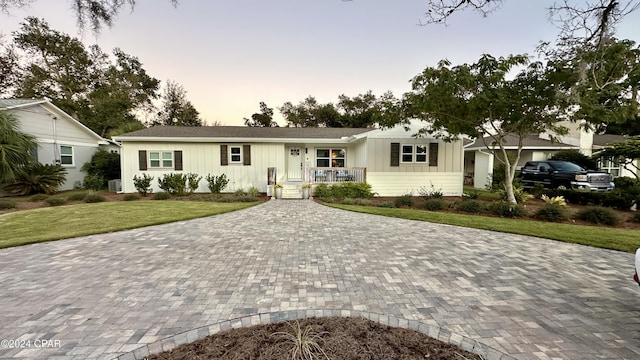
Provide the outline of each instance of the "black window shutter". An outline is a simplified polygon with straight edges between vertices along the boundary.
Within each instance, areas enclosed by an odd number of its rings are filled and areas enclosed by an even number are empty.
[[[139,170],[147,170],[147,152],[144,150],[139,150]]]
[[[251,146],[249,145],[243,145],[243,165],[251,165]]]
[[[438,164],[438,143],[430,143],[429,146],[429,166],[437,166]]]
[[[175,151],[174,152],[174,169],[177,170],[183,170],[183,166],[182,151],[177,150]]]
[[[226,145],[220,145],[220,163],[223,167],[224,166],[228,165],[228,146]]]
[[[391,143],[391,150],[390,154],[391,154],[390,162],[390,166],[394,167],[398,167],[400,162],[400,144],[398,143]]]

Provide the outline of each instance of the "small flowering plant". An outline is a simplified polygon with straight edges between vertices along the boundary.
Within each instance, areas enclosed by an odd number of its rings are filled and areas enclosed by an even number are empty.
[[[311,186],[311,184],[309,183],[303,183],[302,186],[302,188],[310,188]]]
[[[283,188],[283,184],[282,183],[278,183],[274,186],[277,188]]]
[[[547,195],[543,194],[541,198],[546,204],[550,204],[554,205],[563,206],[563,207],[567,206],[566,202],[563,196],[557,196],[549,198]]]

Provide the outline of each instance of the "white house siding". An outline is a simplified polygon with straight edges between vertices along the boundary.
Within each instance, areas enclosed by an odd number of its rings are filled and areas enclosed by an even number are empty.
[[[428,191],[435,190],[440,191],[446,196],[460,196],[462,193],[462,185],[463,179],[460,172],[428,172],[424,173],[414,172],[393,173],[387,172],[367,172],[367,182],[372,185],[372,191],[381,196],[399,196],[411,193],[414,195],[420,195],[420,189],[424,189]]]
[[[68,115],[47,103],[43,103],[21,108],[7,110],[18,119],[20,131],[34,136],[38,144],[36,158],[42,164],[56,164],[60,159],[60,146],[71,146],[73,150],[73,165],[63,165],[67,171],[66,180],[58,190],[69,190],[81,185],[86,173],[80,170],[84,164],[90,161],[92,156],[99,147],[102,139],[94,133],[71,120]]]
[[[133,181],[134,176],[141,176],[144,172],[154,177],[152,183],[154,192],[160,191],[157,180],[167,173],[195,173],[203,177],[196,192],[209,192],[206,179],[206,174],[217,175],[225,174],[230,181],[224,192],[231,192],[241,189],[246,190],[253,186],[262,192],[267,192],[267,167],[277,167],[278,181],[284,181],[286,174],[284,144],[239,143],[227,143],[227,145],[251,145],[251,165],[231,164],[224,166],[220,164],[220,143],[191,143],[139,142],[124,142],[121,149],[122,179],[123,192],[131,193],[136,191]],[[183,171],[177,171],[170,169],[155,169],[139,170],[138,155],[138,150],[153,151],[182,151]]]
[[[463,193],[463,150],[461,141],[447,142],[435,139],[423,138],[368,138],[367,143],[367,182],[371,184],[373,191],[382,196],[397,196],[413,191],[416,195],[420,188],[429,188],[433,185],[434,189],[441,190],[445,195],[458,196]],[[397,166],[391,166],[391,143],[408,144],[423,144],[438,143],[438,161],[436,166],[401,163]]]

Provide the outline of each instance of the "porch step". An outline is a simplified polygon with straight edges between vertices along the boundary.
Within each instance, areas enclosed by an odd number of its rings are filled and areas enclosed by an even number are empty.
[[[282,198],[285,199],[303,199],[301,186],[294,185],[290,184],[285,184],[283,185]]]

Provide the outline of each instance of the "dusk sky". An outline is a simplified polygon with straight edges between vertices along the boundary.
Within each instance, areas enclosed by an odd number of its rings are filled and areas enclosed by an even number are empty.
[[[296,104],[311,94],[321,103],[337,101],[340,93],[352,97],[371,90],[378,95],[390,90],[398,97],[410,90],[409,80],[428,66],[435,66],[439,60],[447,58],[454,64],[475,62],[484,52],[498,57],[522,53],[535,54],[535,48],[540,40],[553,41],[558,30],[547,18],[546,7],[554,1],[507,0],[502,8],[487,18],[470,11],[455,15],[446,25],[419,26],[426,9],[426,0],[355,0],[347,2],[339,0],[183,0],[175,10],[167,0],[138,0],[133,12],[123,11],[111,29],[106,28],[96,37],[89,29],[81,33],[78,29],[68,1],[62,0],[39,0],[26,9],[12,9],[10,15],[0,13],[0,32],[6,37],[19,28],[19,24],[27,15],[43,18],[55,29],[82,38],[87,45],[96,43],[107,53],[117,46],[127,53],[138,57],[149,74],[165,83],[168,79],[177,82],[185,88],[188,98],[208,123],[218,121],[225,125],[243,125],[243,118],[259,111],[258,105],[261,100],[273,108],[280,126],[284,122],[277,108],[287,101]],[[640,13],[633,13],[618,29],[618,37],[636,40],[640,32]]]

